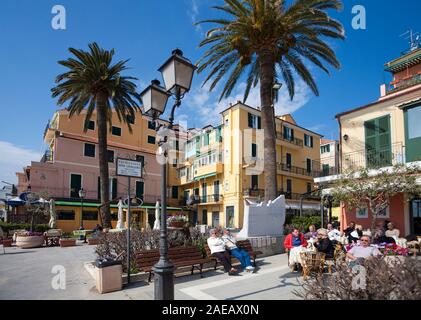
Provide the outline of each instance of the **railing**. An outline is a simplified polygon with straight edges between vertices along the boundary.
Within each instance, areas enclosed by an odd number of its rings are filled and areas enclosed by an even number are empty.
[[[375,149],[364,150],[348,153],[342,155],[342,171],[348,169],[362,169],[360,168],[376,169],[393,165],[406,163],[405,154],[405,148],[402,143],[396,143],[389,146],[374,150]]]
[[[243,191],[243,195],[245,196],[252,197],[264,197],[265,191],[264,189],[244,189]]]
[[[325,177],[329,176],[336,175],[340,174],[340,168],[338,167],[330,167],[327,169],[322,168],[320,172],[315,176],[314,176],[315,178],[320,177]]]
[[[276,132],[276,135],[277,139],[283,140],[298,146],[303,148],[304,142],[302,139],[289,137],[285,137],[283,133],[281,132]]]
[[[410,78],[401,80],[394,84],[391,84],[387,89],[387,94],[389,94],[397,91],[402,90],[407,88],[421,83],[421,74],[417,74]]]
[[[284,195],[286,199],[291,200],[300,200],[301,198],[304,200],[316,200],[316,201],[320,200],[318,197],[305,194],[302,194],[285,191],[281,189],[282,190],[278,191],[278,195]],[[264,198],[265,194],[265,190],[263,189],[244,189],[243,191],[243,195],[247,197],[262,198]]]
[[[52,162],[53,160],[53,153],[50,151],[45,151],[45,152],[40,161],[40,162],[44,163],[48,162]]]
[[[305,168],[295,167],[297,166],[291,166],[287,164],[282,163],[278,163],[278,169],[282,171],[302,175],[313,177],[319,176],[320,174],[320,172],[315,170],[310,170],[310,171]]]
[[[222,195],[218,194],[212,194],[214,195],[201,196],[200,199],[200,203],[216,203],[221,201],[222,199]]]

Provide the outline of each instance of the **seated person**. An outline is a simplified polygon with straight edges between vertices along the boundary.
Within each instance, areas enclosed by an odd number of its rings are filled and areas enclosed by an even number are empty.
[[[210,236],[207,240],[207,243],[211,252],[212,256],[216,257],[223,265],[224,266],[224,270],[230,275],[236,274],[237,270],[231,266],[231,258],[228,252],[225,247],[225,242],[221,239],[220,235],[216,229],[211,229],[210,232]]]
[[[255,268],[251,265],[250,257],[247,251],[243,249],[237,247],[236,243],[236,239],[231,235],[230,230],[226,229],[224,230],[224,234],[221,239],[225,242],[225,246],[228,250],[232,256],[233,256],[239,260],[241,264],[243,269],[244,269],[248,272],[253,272]]]
[[[307,241],[305,239],[303,234],[299,232],[298,228],[294,228],[291,234],[287,235],[284,241],[284,246],[287,251],[288,249],[289,257],[289,264],[293,270],[295,269],[296,265],[300,263],[300,259],[299,255],[301,251],[302,253],[308,245]]]
[[[363,236],[362,226],[360,225],[356,225],[354,231],[353,231],[349,234],[348,239],[349,243],[357,243],[359,239]]]
[[[314,244],[318,252],[321,252],[326,254],[326,258],[333,259],[334,255],[335,248],[331,240],[329,239],[327,231],[324,229],[319,229],[318,231],[317,238]]]
[[[309,228],[309,232],[307,232],[304,236],[306,240],[312,239],[313,237],[313,239],[317,238],[317,234],[315,225],[310,225]]]
[[[355,230],[355,222],[353,221],[351,221],[349,227],[348,227],[344,230],[345,236],[349,237],[348,236]]]
[[[391,237],[386,236],[384,230],[382,229],[377,229],[373,240],[373,244],[380,244],[385,243],[389,244],[392,243],[396,243],[395,239]]]
[[[400,234],[400,230],[395,228],[393,222],[389,222],[387,225],[388,230],[385,233],[386,237],[390,237],[395,239],[396,241],[399,238]]]
[[[381,255],[381,253],[376,247],[370,246],[370,241],[371,243],[370,237],[366,236],[362,236],[360,239],[360,245],[355,246],[351,248],[351,250],[347,253],[347,257],[350,261],[349,265],[352,267],[359,264],[360,266],[364,261],[366,259],[370,259],[368,258],[376,257]]]
[[[328,232],[328,236],[331,241],[336,240],[334,241],[339,241],[339,239],[341,236],[341,232],[338,230],[334,228],[332,223],[329,223],[327,226]]]

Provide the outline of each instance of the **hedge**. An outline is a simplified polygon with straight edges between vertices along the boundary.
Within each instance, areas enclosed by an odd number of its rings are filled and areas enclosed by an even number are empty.
[[[16,224],[10,223],[0,222],[0,226],[5,233],[9,234],[10,231],[15,230],[22,230],[24,229],[29,231],[31,227],[31,224]],[[42,232],[42,233],[50,229],[48,225],[44,224],[36,224],[34,230],[34,232]]]

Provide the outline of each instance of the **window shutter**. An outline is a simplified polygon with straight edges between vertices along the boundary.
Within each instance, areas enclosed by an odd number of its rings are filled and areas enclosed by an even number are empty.
[[[258,120],[258,129],[261,129],[261,118],[259,115]]]
[[[257,157],[257,145],[253,143],[252,146],[252,157]]]
[[[295,140],[294,139],[294,129],[290,129],[291,131],[291,141]]]
[[[251,128],[253,127],[253,115],[250,113],[248,113],[248,127]]]
[[[118,183],[116,182],[118,182],[117,178],[113,178],[112,181],[112,200],[116,199],[117,197],[117,187]]]
[[[310,147],[313,148],[313,144],[314,140],[313,142],[313,136],[310,136]]]
[[[144,182],[140,181],[137,181],[136,184],[136,197],[142,199],[143,199],[144,191]]]
[[[97,182],[97,198],[100,199],[101,197],[101,181],[100,177],[98,177]]]

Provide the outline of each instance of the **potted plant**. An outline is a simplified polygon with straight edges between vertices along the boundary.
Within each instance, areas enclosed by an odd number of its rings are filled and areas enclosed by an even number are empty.
[[[44,240],[44,238],[43,233],[38,232],[26,231],[21,231],[16,234],[16,246],[24,249],[31,248],[35,248],[43,246]]]
[[[76,238],[73,238],[71,234],[67,233],[65,233],[60,239],[59,241],[60,247],[67,247],[76,246]]]
[[[167,220],[167,222],[170,227],[177,228],[183,228],[186,224],[188,222],[188,218],[186,216],[182,215],[177,215],[173,216],[170,216]]]

